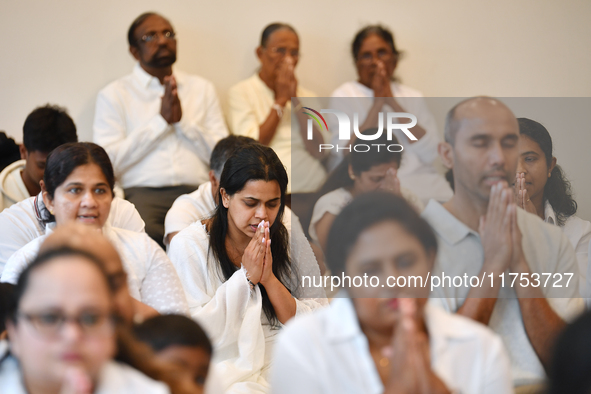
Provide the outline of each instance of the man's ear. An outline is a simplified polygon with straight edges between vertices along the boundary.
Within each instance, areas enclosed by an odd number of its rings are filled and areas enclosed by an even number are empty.
[[[220,188],[220,192],[222,199],[222,203],[223,205],[226,209],[230,207],[229,206],[230,197],[226,192],[224,188]]]
[[[28,152],[24,144],[20,144],[19,147],[19,149],[21,160],[26,160],[27,158],[27,154]]]
[[[140,59],[139,52],[139,48],[135,46],[129,46],[129,50],[132,55],[134,58],[135,59],[139,61]]]
[[[440,142],[438,145],[438,151],[439,155],[441,158],[442,163],[446,168],[451,169],[453,168],[454,162],[454,153],[453,148],[451,144],[447,142]]]
[[[258,46],[255,51],[255,53],[258,59],[261,59],[263,51],[263,48],[260,46]]]

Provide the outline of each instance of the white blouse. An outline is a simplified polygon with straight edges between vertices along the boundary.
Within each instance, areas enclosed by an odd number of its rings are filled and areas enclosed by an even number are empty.
[[[355,310],[350,299],[341,297],[334,299],[330,307],[289,322],[279,337],[275,349],[271,378],[272,392],[280,394],[358,394],[383,394],[384,387],[370,352],[367,338],[360,328]],[[487,328],[464,317],[449,314],[434,306],[426,304],[424,315],[429,334],[429,344],[432,369],[453,393],[472,394],[504,394],[513,392],[509,359],[500,338]]]
[[[218,263],[209,251],[209,236],[203,224],[197,222],[183,230],[173,238],[169,250],[169,255],[179,274],[188,300],[191,316],[201,324],[209,335],[215,349],[213,360],[216,370],[225,390],[230,393],[246,392],[253,393],[268,393],[268,374],[275,337],[280,327],[272,327],[262,310],[262,296],[258,285],[252,291],[246,278],[244,269],[238,269],[227,281],[223,281],[218,274]],[[297,307],[296,316],[327,305],[324,288],[302,287],[301,276],[320,276],[319,268],[307,239],[302,235],[290,234],[291,261],[296,270],[292,271],[291,283],[299,283],[293,292]]]
[[[111,242],[120,255],[127,277],[130,295],[136,299],[154,308],[160,313],[175,313],[188,314],[187,302],[178,275],[169,259],[161,248],[145,233],[140,233],[113,227],[107,223],[102,229],[103,233]],[[2,274],[0,281],[16,284],[20,274],[36,257],[40,247],[45,239],[52,231],[53,226],[48,226],[46,234],[32,241],[15,253],[8,261]]]

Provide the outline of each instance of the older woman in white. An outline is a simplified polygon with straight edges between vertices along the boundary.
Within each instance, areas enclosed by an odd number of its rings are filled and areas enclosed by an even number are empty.
[[[348,287],[328,308],[295,320],[287,326],[278,340],[271,378],[272,392],[284,394],[301,393],[321,394],[362,393],[370,394],[411,393],[447,394],[453,393],[492,394],[513,393],[508,357],[499,338],[486,327],[459,316],[449,314],[433,305],[426,304],[429,288],[398,283],[401,287],[388,287],[386,280],[390,277],[420,277],[424,280],[433,266],[437,248],[437,241],[429,225],[401,198],[385,192],[373,192],[357,197],[335,220],[327,242],[327,262],[336,275],[377,277],[382,286],[366,285]]]
[[[228,393],[268,393],[268,374],[275,337],[283,325],[293,317],[310,311],[326,304],[323,288],[303,288],[302,276],[316,277],[316,284],[320,275],[318,266],[308,242],[303,236],[291,236],[281,220],[285,207],[287,176],[285,169],[273,150],[260,144],[253,144],[238,151],[227,161],[221,176],[219,194],[220,202],[212,219],[195,223],[175,236],[170,244],[169,255],[179,274],[188,299],[191,316],[197,320],[209,334],[215,349],[213,364]]]
[[[113,197],[114,176],[112,166],[105,152],[100,146],[90,143],[73,143],[60,146],[49,155],[43,183],[43,198],[49,213],[50,221],[46,234],[32,241],[17,252],[9,259],[0,279],[4,282],[16,283],[20,273],[35,257],[44,238],[52,232],[52,227],[72,221],[76,221],[94,227],[108,238],[119,252],[127,275],[130,294],[135,298],[162,313],[171,312],[188,313],[187,305],[178,276],[173,266],[162,249],[145,234],[113,227],[107,223]]]

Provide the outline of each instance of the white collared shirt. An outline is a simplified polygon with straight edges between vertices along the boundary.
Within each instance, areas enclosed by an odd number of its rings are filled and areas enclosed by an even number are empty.
[[[435,120],[429,110],[421,92],[417,90],[395,82],[391,82],[391,90],[398,103],[408,112],[416,116],[419,125],[427,132],[421,139],[411,144],[407,136],[400,130],[393,131],[399,143],[404,146],[400,168],[397,174],[402,186],[414,192],[425,205],[432,198],[443,203],[453,196],[452,188],[442,175],[438,173],[433,164],[438,155],[437,150],[438,144],[441,140]],[[339,110],[349,115],[353,127],[353,113],[359,113],[359,127],[363,123],[372,104],[373,90],[357,81],[350,81],[339,86],[331,95],[330,108]],[[338,136],[338,126],[335,122],[336,117],[329,116],[329,127],[332,132],[331,144],[345,146],[349,141],[339,141]],[[337,163],[342,157],[342,150],[332,162]],[[382,112],[393,112],[390,107],[385,106]]]
[[[588,258],[591,239],[591,222],[582,219],[572,214],[565,222],[561,228],[575,250],[576,256],[581,278],[580,283],[580,291],[582,297],[588,299],[588,306],[591,301],[591,278],[589,277],[591,266]],[[546,200],[545,207],[545,222],[554,225],[558,225],[556,215],[550,203]]]
[[[228,135],[218,99],[212,83],[198,76],[188,74],[178,71],[174,72],[178,87],[178,93],[182,107],[182,117],[180,122],[169,125],[160,114],[161,100],[165,90],[158,79],[150,75],[137,64],[131,74],[113,82],[100,91],[97,98],[93,132],[93,140],[106,150],[112,162],[116,176],[123,188],[139,186],[148,187],[161,187],[183,185],[198,185],[207,181],[208,168],[211,151],[217,142]]]
[[[546,224],[537,216],[518,208],[517,213],[518,225],[522,233],[522,247],[531,272],[540,274],[573,273],[568,288],[540,287],[553,310],[565,321],[573,320],[583,310],[583,303],[579,293],[579,273],[573,249],[569,241],[559,228]],[[484,252],[479,234],[468,227],[449,212],[440,204],[432,199],[423,212],[422,217],[427,220],[434,230],[438,240],[438,255],[432,274],[442,277],[442,273],[449,277],[466,275],[479,277],[484,261]],[[546,377],[544,369],[531,344],[527,335],[514,289],[509,286],[510,276],[505,272],[505,287],[500,290],[489,324],[490,328],[502,338],[511,358],[514,382],[516,386],[541,383]],[[456,312],[466,299],[469,288],[447,286],[443,288],[438,286],[431,294],[431,302],[441,305],[449,312]],[[561,284],[566,285],[566,278]]]
[[[280,335],[275,348],[271,379],[272,393],[289,394],[344,394],[348,393],[383,394],[384,388],[369,350],[368,339],[361,330],[352,302],[341,293],[329,307],[309,315],[292,319]],[[451,315],[435,306],[427,304],[424,311],[425,320],[428,330],[432,369],[452,392],[466,394],[497,394],[512,393],[511,377],[508,357],[500,339],[484,326],[459,316]]]
[[[323,183],[326,177],[326,172],[322,164],[306,150],[303,139],[299,133],[299,124],[291,116],[291,102],[288,102],[283,110],[283,115],[279,123],[275,134],[269,145],[274,150],[286,169],[289,178],[288,193],[296,193],[315,192]],[[237,135],[242,135],[259,140],[259,127],[269,115],[275,100],[273,91],[262,81],[257,73],[249,78],[240,82],[231,88],[228,93],[228,122],[233,133]],[[314,93],[298,85],[297,90],[297,97],[317,97]]]
[[[25,168],[26,164],[26,160],[19,160],[9,165],[0,172],[0,212],[18,202],[30,197],[30,195],[22,178],[21,173]]]

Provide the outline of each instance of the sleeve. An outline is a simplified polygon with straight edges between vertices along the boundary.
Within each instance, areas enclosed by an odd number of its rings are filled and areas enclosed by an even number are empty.
[[[164,224],[165,228],[165,233],[164,238],[166,238],[169,234],[183,230],[200,219],[198,210],[194,206],[192,198],[190,194],[180,196],[176,199],[166,215]]]
[[[114,227],[142,233],[145,232],[145,224],[136,208],[134,204],[128,201],[118,197],[114,197],[111,207],[109,218],[110,224]]]
[[[484,369],[482,379],[483,377],[482,394],[509,394],[513,393],[513,386],[511,370],[511,365],[509,357],[501,339],[495,335],[486,342],[489,351],[485,353],[486,357]]]
[[[116,95],[111,86],[98,93],[93,128],[93,141],[104,148],[108,154],[118,177],[132,166],[141,160],[156,147],[163,136],[173,129],[158,112],[149,121],[133,130],[127,130],[125,107],[121,98]]]
[[[199,158],[205,163],[209,163],[211,153],[214,147],[219,140],[228,136],[228,130],[225,123],[218,98],[214,86],[210,82],[206,82],[203,92],[199,91],[191,92],[194,94],[203,94],[204,117],[202,122],[197,121],[194,117],[189,116],[183,112],[183,116],[180,122],[174,125],[176,132],[186,138],[194,147]]]
[[[142,281],[140,290],[142,303],[143,302],[152,307],[161,313],[177,313],[187,315],[189,314],[189,310],[181,282],[177,273],[173,265],[162,249],[151,239],[146,236],[148,239],[151,258],[146,274]]]
[[[45,238],[45,235],[30,242],[13,254],[8,260],[1,275],[0,282],[10,283],[16,285],[20,275],[25,269],[36,257],[38,253],[40,245]]]
[[[292,263],[295,268],[292,272],[299,277],[292,278],[293,282],[298,284],[293,294],[296,300],[296,316],[303,314],[328,305],[326,294],[323,287],[312,287],[313,283],[322,284],[321,276],[319,267],[312,249],[303,231],[300,223],[293,214],[291,228],[291,245]],[[311,279],[309,280],[304,281],[304,277]],[[312,279],[316,277],[315,281]]]
[[[250,103],[244,88],[240,84],[230,89],[228,93],[228,102],[229,106],[228,111],[228,116],[229,126],[233,134],[245,136],[252,138],[258,141],[259,137],[259,120],[258,120],[253,107]]]
[[[591,298],[591,289],[588,284],[589,278],[588,280],[589,260],[589,245],[591,241],[591,222],[581,220],[582,230],[581,228],[582,235],[575,247],[575,253],[580,274],[580,293],[583,298]]]
[[[0,212],[0,273],[1,275],[6,264],[12,255],[20,249],[39,236],[43,235],[39,224],[34,217],[32,202],[28,201],[34,199],[32,196],[30,199],[14,205]],[[30,207],[32,215],[28,215],[24,210]]]

